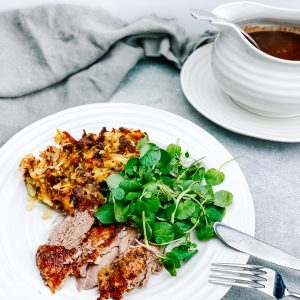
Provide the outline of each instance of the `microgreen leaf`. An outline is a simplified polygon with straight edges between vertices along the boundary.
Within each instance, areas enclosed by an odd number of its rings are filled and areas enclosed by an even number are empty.
[[[138,199],[136,203],[136,213],[139,215],[141,215],[143,211],[146,211],[147,209],[145,202],[140,199]]]
[[[172,164],[168,164],[163,166],[160,168],[160,170],[163,175],[165,175],[169,174],[170,170],[174,167],[173,166]]]
[[[187,200],[180,202],[177,208],[175,216],[177,219],[182,220],[189,218],[194,212],[195,210],[195,205],[193,201],[191,200]]]
[[[162,262],[165,268],[172,276],[176,276],[177,274],[174,262],[169,258],[164,258],[166,259],[162,259]]]
[[[146,182],[151,182],[155,180],[155,179],[151,171],[152,170],[146,170],[143,174],[143,176]]]
[[[130,175],[134,175],[137,171],[139,162],[139,159],[137,158],[130,158],[127,162],[125,168],[126,173]]]
[[[222,216],[220,212],[216,209],[212,207],[208,207],[206,210],[206,214],[208,218],[211,223],[218,222],[220,222],[222,220]]]
[[[172,214],[174,211],[176,207],[177,206],[173,203],[174,204],[167,205],[165,208],[165,217],[166,219],[170,219]]]
[[[135,212],[136,204],[137,203],[131,203],[127,206],[129,206],[129,211],[128,209],[129,214],[133,214]]]
[[[203,167],[201,167],[197,169],[192,176],[192,178],[195,182],[196,181],[200,182],[204,177],[205,173],[205,168]]]
[[[115,189],[111,189],[111,191],[113,195],[116,198],[114,199],[121,200],[123,199],[125,195],[125,191],[121,188],[113,188]]]
[[[212,225],[208,225],[206,226],[201,226],[197,231],[197,238],[202,241],[206,241],[215,236],[215,233]]]
[[[144,143],[142,147],[140,149],[140,158],[142,158],[145,154],[151,150],[159,150],[159,147],[152,143],[148,142],[146,143]]]
[[[130,180],[125,180],[119,183],[121,184],[119,184],[120,188],[121,188],[127,192],[131,192],[135,191],[142,186],[142,180],[139,178],[135,178]]]
[[[151,193],[151,195],[156,193],[157,189],[157,184],[154,182],[149,182],[151,183],[147,183],[145,186],[145,189]]]
[[[181,186],[183,190],[185,190],[189,188],[194,184],[195,184],[194,180],[186,180],[182,182]]]
[[[142,139],[138,141],[137,145],[138,149],[140,149],[146,144],[149,142],[149,138],[148,135],[145,135],[143,139],[142,137]]]
[[[171,252],[167,252],[165,255],[167,256],[165,257],[173,261],[175,269],[176,268],[180,268],[181,265],[179,260],[177,256],[173,253]]]
[[[201,194],[207,200],[213,200],[214,198],[214,193],[213,189],[211,185],[202,185],[195,183],[197,184],[193,184],[192,189],[192,191],[196,191],[194,192]]]
[[[162,176],[161,179],[163,184],[171,186],[173,183],[173,179],[167,176]]]
[[[177,235],[182,236],[186,234],[184,233],[192,228],[192,225],[187,223],[187,222],[182,221],[178,221],[173,224],[173,228],[176,234]]]
[[[213,186],[221,184],[224,180],[225,176],[224,173],[214,168],[208,169],[205,175],[205,179],[206,183]]]
[[[142,194],[141,192],[129,192],[127,195],[126,193],[125,200],[131,201],[140,197]]]
[[[113,203],[108,203],[106,204],[105,204],[98,209],[94,215],[95,215],[96,219],[98,219],[101,223],[106,224],[112,224],[116,222],[116,220],[114,216],[114,207]]]
[[[181,147],[179,145],[175,144],[172,144],[168,145],[168,146],[166,150],[172,158],[173,157],[180,157],[181,155]]]
[[[154,166],[160,161],[161,155],[160,149],[158,147],[154,148],[154,146],[152,149],[147,152],[140,158],[140,162],[143,166],[148,167],[152,167]]]
[[[168,152],[162,149],[160,149],[160,152],[161,156],[158,164],[157,165],[158,168],[160,168],[164,166],[168,165],[171,160],[171,158]]]
[[[129,210],[129,206],[125,206],[121,201],[115,201],[114,204],[114,215],[117,222],[127,222],[128,220],[127,213]]]
[[[225,207],[229,206],[232,202],[233,197],[232,193],[229,192],[225,190],[221,190],[215,193],[214,205],[221,207]]]
[[[173,240],[174,240],[174,238],[175,234],[171,224],[166,222],[157,222],[152,224],[152,227],[154,239],[156,243],[161,244],[169,242]]]
[[[149,241],[152,237],[152,229],[151,225],[147,222],[145,223],[146,227],[146,232],[147,238]]]
[[[196,244],[189,242],[186,243],[173,248],[171,252],[172,253],[178,258],[178,260],[186,261],[193,257],[198,251]]]
[[[147,238],[149,241],[152,237],[152,230],[151,225],[147,222],[145,222],[145,226]],[[138,220],[139,221],[136,221],[138,227],[141,233],[144,234],[143,228],[143,224],[142,221]]]
[[[151,191],[145,191],[144,194],[144,198],[150,198],[152,194]]]
[[[200,205],[197,203],[195,203],[195,209],[192,215],[191,216],[191,217],[198,218],[200,213]]]
[[[155,214],[157,212],[160,205],[160,202],[158,198],[154,196],[149,197],[151,198],[147,198],[143,199],[144,205],[145,203],[147,213],[153,213]]]
[[[220,207],[215,207],[213,208],[217,209],[220,214],[222,219],[223,219],[224,216],[226,212],[226,208]]]
[[[148,213],[147,212],[146,217],[145,219],[147,223],[154,223],[156,221],[156,217],[155,213]]]
[[[176,276],[177,275],[176,268],[180,268],[181,264],[180,265],[180,261],[175,254],[171,252],[167,252],[165,255],[165,258],[162,259],[163,264],[166,269],[172,276]]]
[[[112,189],[118,188],[120,183],[125,180],[124,179],[123,176],[119,175],[121,174],[114,173],[109,176],[108,175],[107,181],[106,181],[109,188]]]

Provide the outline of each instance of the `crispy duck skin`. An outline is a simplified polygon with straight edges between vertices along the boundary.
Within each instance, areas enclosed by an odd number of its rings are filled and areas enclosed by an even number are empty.
[[[87,240],[83,246],[83,253],[80,258],[85,262],[80,268],[80,277],[77,276],[76,281],[76,285],[78,290],[90,289],[98,285],[98,272],[100,269],[109,265],[116,259],[124,254],[127,250],[135,241],[138,237],[138,230],[130,226],[122,226],[120,229],[120,227],[111,234],[111,238],[106,241],[102,242],[99,238],[99,234],[96,234],[95,238],[93,237],[95,234],[91,232],[87,238]],[[98,228],[97,232],[100,230]]]
[[[98,276],[100,296],[98,300],[112,299],[117,300],[123,299],[123,294],[135,288],[136,287],[145,285],[150,274],[159,272],[162,267],[160,261],[155,255],[144,247],[136,245],[130,248],[124,255],[124,256],[110,265],[99,270]]]
[[[71,249],[67,249],[63,246],[47,245],[43,245],[38,248],[36,255],[36,262],[39,269],[42,277],[46,285],[49,286],[53,294],[58,288],[60,288],[69,275],[73,273],[73,267],[76,260],[76,255],[77,251],[75,248]]]
[[[77,140],[72,137],[68,132],[58,132],[54,139],[58,146],[49,146],[36,157],[30,154],[23,158],[20,164],[22,170],[25,183],[30,197],[38,200],[58,211],[73,215],[78,211],[90,210],[94,211],[106,201],[105,197],[102,195],[100,184],[105,181],[110,174],[122,171],[129,158],[139,156],[137,143],[146,135],[139,130],[127,129],[122,127],[108,132],[104,127],[99,134],[87,133],[84,131],[81,139]]]
[[[77,264],[79,268],[80,267],[85,264],[92,263],[97,264],[101,258],[101,254],[105,249],[109,249],[111,245],[117,236],[124,227],[123,226],[107,225],[102,225],[100,226],[95,226],[91,228],[86,237],[82,245],[82,252]]]

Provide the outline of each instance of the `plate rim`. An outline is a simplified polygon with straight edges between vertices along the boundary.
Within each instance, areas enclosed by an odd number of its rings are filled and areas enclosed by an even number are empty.
[[[213,41],[196,49],[187,59],[182,67],[180,74],[180,82],[182,90],[187,100],[193,107],[197,111],[203,116],[212,122],[225,129],[235,133],[249,137],[275,142],[288,143],[300,143],[300,138],[278,138],[267,135],[247,131],[246,129],[238,128],[225,124],[216,117],[214,118],[212,114],[209,114],[202,110],[201,111],[201,106],[194,98],[190,93],[189,88],[186,86],[185,81],[189,81],[190,83],[191,78],[188,74],[187,69],[191,64],[197,62],[194,62],[195,58],[202,50],[206,48],[213,47]],[[249,114],[256,115],[242,108],[233,102],[237,106],[245,112]],[[277,118],[280,119],[291,119],[300,118],[300,116],[296,117],[284,118]],[[266,119],[270,117],[259,115],[257,116]],[[218,89],[222,89],[218,87]]]
[[[181,116],[171,112],[153,107],[145,105],[135,104],[131,103],[113,102],[114,103],[107,102],[109,103],[95,103],[76,106],[56,112],[40,119],[30,124],[19,131],[8,140],[6,142],[0,149],[0,167],[3,163],[2,155],[18,137],[23,134],[39,125],[56,118],[67,113],[77,112],[83,108],[87,109],[91,109],[95,107],[117,107],[134,108],[145,109],[150,110],[153,112],[159,112],[171,117],[181,120],[187,123],[191,126],[197,127],[204,134],[208,137],[213,140],[214,143],[217,143],[220,148],[225,153],[231,157],[233,156],[230,153],[222,143],[218,141],[215,137],[200,126],[189,120]],[[254,203],[252,195],[247,181],[245,176],[237,162],[235,162],[236,166],[243,176],[243,180],[247,189],[246,193],[249,193],[250,197],[250,209],[248,212],[250,222],[249,223],[249,232],[251,235],[255,235],[256,222],[255,213]],[[246,254],[243,256],[243,260],[246,264],[250,256]],[[230,289],[230,287],[226,288],[220,297],[222,297],[226,295]],[[1,182],[2,180],[0,175]]]

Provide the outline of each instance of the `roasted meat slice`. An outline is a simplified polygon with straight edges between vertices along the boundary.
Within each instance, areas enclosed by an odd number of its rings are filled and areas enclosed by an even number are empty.
[[[79,265],[83,265],[85,263],[92,263],[97,264],[101,258],[101,254],[109,251],[113,246],[112,244],[118,236],[120,232],[125,230],[123,226],[109,225],[103,225],[99,226],[95,226],[91,228],[86,237],[82,245],[82,254],[79,261]]]
[[[124,293],[130,291],[136,287],[145,285],[150,274],[159,272],[162,267],[160,261],[154,253],[154,252],[148,250],[143,246],[137,245],[131,247],[121,258],[110,265],[99,270],[98,276],[100,296],[98,300],[112,299],[117,300],[122,299]],[[153,249],[153,251],[158,251],[157,249]]]
[[[77,249],[67,249],[63,246],[47,245],[43,245],[38,248],[36,255],[36,262],[39,269],[42,277],[46,285],[50,287],[50,288],[53,293],[62,286],[63,283],[66,279],[73,271],[74,263],[77,258]]]
[[[93,225],[95,220],[92,214],[87,210],[82,212],[76,212],[74,216],[67,216],[51,230],[47,244],[39,247],[36,255],[38,267],[45,282],[53,292],[59,287],[69,275],[75,275],[77,279],[76,283],[79,290],[92,288],[98,284],[98,270],[114,261],[118,256],[126,251],[129,246],[137,237],[137,230],[133,227],[118,225]]]
[[[90,289],[98,284],[98,271],[102,268],[111,264],[115,259],[123,254],[138,236],[138,232],[137,229],[129,226],[118,227],[111,225],[107,226],[103,225],[100,227],[95,227],[91,229],[82,248],[83,252],[80,259],[80,277],[77,277],[76,282],[78,290]]]
[[[68,249],[77,248],[82,245],[84,239],[94,223],[95,219],[92,214],[88,211],[81,212],[76,212],[74,216],[67,216],[51,230],[49,236],[48,240],[48,244],[52,245],[63,246]]]
[[[91,228],[95,220],[93,216],[87,211],[82,212],[76,212],[74,216],[67,216],[51,230],[47,244],[40,246],[37,251],[36,256],[36,262],[42,276],[46,285],[48,285],[53,293],[54,293],[56,289],[60,288],[67,277],[77,271],[77,264],[82,251],[82,245],[87,233]]]
[[[95,210],[107,200],[102,194],[100,184],[105,181],[110,174],[121,171],[124,167],[129,158],[138,156],[139,152],[137,146],[138,141],[146,135],[139,130],[127,129],[122,127],[108,131],[104,128],[99,134],[88,133],[84,132],[81,139],[77,140],[71,136],[68,132],[58,132],[54,139],[58,146],[49,146],[36,157],[30,154],[23,158],[20,165],[23,172],[24,180],[30,197],[38,200],[56,210],[72,215],[77,211],[91,210]]]

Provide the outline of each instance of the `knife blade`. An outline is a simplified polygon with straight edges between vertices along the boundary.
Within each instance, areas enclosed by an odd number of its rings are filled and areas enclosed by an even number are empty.
[[[271,245],[242,232],[220,222],[216,222],[214,225],[214,229],[216,234],[222,242],[234,249],[275,264],[286,267],[292,269],[300,271],[300,259],[277,248]]]

